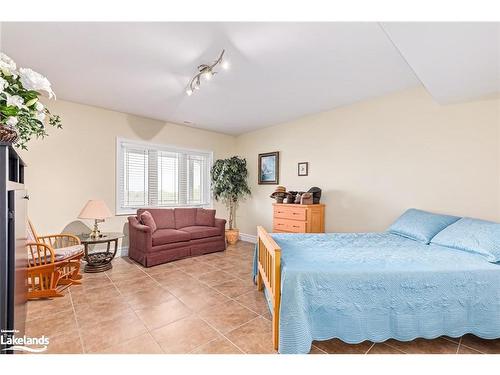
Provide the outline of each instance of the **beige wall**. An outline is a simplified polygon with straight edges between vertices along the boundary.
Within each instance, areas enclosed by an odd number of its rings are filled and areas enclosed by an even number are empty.
[[[214,159],[239,154],[247,159],[250,173],[249,182],[253,194],[238,210],[237,223],[242,233],[253,234],[258,223],[270,229],[272,221],[272,201],[269,197],[275,186],[257,185],[257,153],[280,151],[280,183],[291,190],[306,190],[313,185],[323,188],[323,201],[326,205],[326,231],[369,231],[384,230],[405,208],[414,207],[453,214],[500,220],[500,98],[496,97],[461,104],[440,106],[422,89],[414,89],[367,101],[234,137],[63,101],[51,102],[50,109],[62,117],[65,128],[61,130],[49,129],[50,137],[30,142],[28,152],[21,152],[27,164],[27,185],[30,192],[29,214],[41,233],[59,232],[68,227],[77,232],[83,229],[76,217],[88,199],[104,199],[113,211],[115,207],[115,150],[116,136],[214,151]],[[105,230],[125,231],[126,215],[107,220],[101,227]],[[297,177],[297,164],[300,160],[310,162],[308,177]],[[225,217],[225,209],[217,204],[218,216]]]
[[[326,205],[326,231],[382,231],[407,208],[414,207],[440,212],[496,220],[500,220],[500,101],[499,97],[460,104],[442,106],[433,101],[424,89],[413,89],[307,117],[242,135],[236,138],[236,151],[248,160],[252,198],[241,206],[238,213],[238,225],[243,233],[254,234],[256,225],[260,224],[270,229],[272,225],[272,201],[269,197],[275,186],[257,185],[257,153],[280,151],[280,184],[291,190],[307,190],[313,185],[323,189],[323,201]],[[297,162],[309,161],[309,177],[297,177]]]
[[[212,150],[215,158],[227,157],[234,154],[234,137],[139,117],[84,105],[61,101],[48,103],[51,112],[61,115],[64,129],[48,129],[50,135],[43,140],[30,141],[29,150],[21,153],[24,161],[29,165],[26,171],[26,180],[30,195],[29,215],[40,233],[60,232],[70,225],[69,229],[78,232],[82,231],[81,223],[76,223],[79,212],[89,199],[103,199],[114,213],[115,205],[115,173],[116,137],[147,141],[197,149]],[[125,230],[126,216],[117,216],[107,220],[101,227],[107,231],[120,231]],[[225,211],[219,206],[218,216],[225,217]],[[87,225],[93,224],[86,220]]]

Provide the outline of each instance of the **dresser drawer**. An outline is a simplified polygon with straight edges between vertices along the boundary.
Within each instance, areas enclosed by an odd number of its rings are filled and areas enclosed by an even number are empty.
[[[274,221],[273,230],[281,232],[281,231],[286,232],[302,233],[306,232],[306,222],[304,221],[299,221],[279,218],[275,218]]]
[[[324,233],[325,229],[324,222],[324,212],[325,206],[322,204],[302,205],[273,203],[273,232],[300,233]]]
[[[306,219],[306,208],[303,207],[290,205],[291,206],[275,206],[274,209],[274,216],[275,218],[279,218],[295,220],[301,220],[305,221]]]

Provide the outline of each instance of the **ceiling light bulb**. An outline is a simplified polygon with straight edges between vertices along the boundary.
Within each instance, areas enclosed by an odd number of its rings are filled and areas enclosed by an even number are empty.
[[[228,69],[230,65],[228,61],[223,60],[225,50],[223,49],[216,60],[210,64],[206,64],[206,63],[198,65],[197,72],[191,80],[185,91],[188,96],[191,96],[195,91],[200,89],[201,80],[210,81],[218,72],[216,67],[220,66],[224,70]]]
[[[212,78],[213,74],[211,70],[208,70],[208,71],[203,74],[203,75],[206,80],[210,80]]]

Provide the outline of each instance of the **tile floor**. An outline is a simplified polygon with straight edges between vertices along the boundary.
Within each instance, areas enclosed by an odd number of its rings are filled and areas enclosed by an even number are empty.
[[[228,247],[227,251],[183,260],[146,269],[127,258],[118,258],[113,261],[113,268],[105,273],[83,275],[83,285],[71,287],[62,298],[29,302],[26,333],[32,336],[46,335],[50,338],[49,353],[217,353],[221,354],[262,353],[274,353],[271,340],[271,320],[262,293],[257,292],[251,280],[253,245],[240,241],[237,245]],[[370,342],[350,345],[336,339],[314,343],[310,352],[316,354],[334,353],[379,354],[427,353],[467,354],[500,353],[500,340],[482,340],[470,334],[458,339],[443,337],[432,340],[419,339],[409,342],[400,342],[393,340],[375,344]]]

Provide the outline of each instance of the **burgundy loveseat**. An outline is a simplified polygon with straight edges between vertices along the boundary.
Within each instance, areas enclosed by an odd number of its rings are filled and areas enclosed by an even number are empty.
[[[215,218],[215,210],[210,210],[198,208],[176,208],[174,209],[139,209],[136,216],[129,217],[129,257],[143,265],[149,267],[179,259],[214,252],[226,250],[225,231],[226,220]],[[140,220],[140,215],[146,211],[150,213],[157,228],[153,231],[151,227],[143,224]]]

